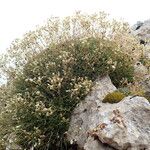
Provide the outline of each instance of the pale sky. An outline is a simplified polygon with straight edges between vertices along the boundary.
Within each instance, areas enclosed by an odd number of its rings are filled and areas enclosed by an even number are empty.
[[[77,11],[82,10],[80,11],[91,13],[91,12],[104,11],[107,13],[109,13],[111,17],[118,19],[122,19],[132,25],[139,21],[150,19],[150,0],[0,0],[0,53],[5,51],[5,49],[9,47],[10,44],[14,39],[19,38],[28,31],[33,29],[37,25],[43,24],[50,16],[65,16],[70,15]]]

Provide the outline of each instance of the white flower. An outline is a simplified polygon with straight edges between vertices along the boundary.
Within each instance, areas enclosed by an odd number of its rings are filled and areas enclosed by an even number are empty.
[[[36,95],[40,95],[40,91],[38,91],[37,90]]]

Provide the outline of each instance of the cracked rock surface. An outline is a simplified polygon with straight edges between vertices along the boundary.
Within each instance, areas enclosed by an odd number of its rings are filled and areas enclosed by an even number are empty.
[[[141,97],[131,97],[131,96],[124,98],[121,102],[114,104],[102,103],[102,100],[107,94],[112,92],[116,89],[108,76],[98,79],[92,92],[87,96],[85,100],[80,103],[75,109],[71,119],[70,127],[68,131],[68,139],[71,141],[76,141],[80,149],[89,150],[115,150],[113,149],[120,150],[149,150],[150,148],[150,104],[145,98]]]

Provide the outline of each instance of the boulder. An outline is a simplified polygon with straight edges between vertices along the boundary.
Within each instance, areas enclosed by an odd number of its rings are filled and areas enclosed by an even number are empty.
[[[150,138],[150,121],[149,123],[150,117],[150,104],[145,98],[141,97],[133,97],[133,98],[129,96],[130,97],[127,97],[119,103],[117,104],[104,106],[100,109],[99,116],[101,119],[100,123],[93,130],[89,131],[90,136],[94,136],[95,137],[103,143],[106,143],[112,147],[118,150],[129,150],[127,149],[139,150],[150,149],[150,142],[149,144]]]
[[[141,62],[137,62],[134,66],[134,75],[139,82],[139,85],[141,85],[143,89],[145,92],[145,93],[149,92],[150,94],[150,76],[148,68],[144,66]]]
[[[137,22],[132,28],[132,34],[133,34],[139,37],[139,41],[141,45],[142,43],[144,46],[143,56],[148,59],[146,60],[149,61],[150,64],[150,19],[148,20],[147,20],[143,22]],[[147,64],[147,69],[142,63],[138,62],[137,62],[134,67],[135,69],[135,76],[140,76],[141,79],[142,77],[142,82],[140,83],[142,86],[145,92],[146,93],[150,93],[150,66],[148,65]]]
[[[148,58],[150,59],[150,19],[143,22],[137,22],[132,28],[132,34],[133,34],[139,37],[140,43],[144,45],[145,47],[144,55]]]
[[[133,29],[134,31],[140,29],[143,24],[144,23],[140,21],[136,21],[138,22],[132,27],[132,31]]]
[[[95,85],[92,90],[90,94],[88,94],[84,101],[81,102],[75,109],[72,115],[72,116],[69,129],[67,133],[68,139],[70,141],[76,141],[80,148],[84,147],[85,144],[87,139],[88,131],[89,131],[96,127],[99,122],[100,122],[101,118],[98,117],[98,113],[100,108],[104,105],[102,102],[103,99],[107,94],[112,92],[116,90],[116,87],[113,85],[109,76],[105,76],[105,77],[100,78],[95,81]]]
[[[120,150],[143,150],[150,149],[150,143],[149,145],[150,137],[150,104],[145,98],[136,96],[131,97],[131,96],[124,98],[121,102],[114,104],[102,103],[103,98],[108,94],[116,90],[116,89],[111,82],[110,78],[107,76],[97,80],[95,86],[92,91],[75,109],[72,116],[69,129],[67,133],[68,140],[77,143],[80,149],[89,150],[111,150],[115,149]]]
[[[140,39],[145,40],[150,38],[150,19],[148,20],[147,20],[143,22],[137,22],[132,28],[134,35],[136,35],[140,37]]]

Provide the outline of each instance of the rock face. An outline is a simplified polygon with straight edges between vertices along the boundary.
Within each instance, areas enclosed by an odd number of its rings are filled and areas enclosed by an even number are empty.
[[[150,70],[148,70],[148,68],[144,66],[141,62],[137,62],[134,66],[134,76],[138,79],[142,81],[141,83],[140,81],[140,84],[145,92],[146,92],[150,93],[150,76],[149,72]]]
[[[111,150],[115,149],[120,150],[146,150],[150,149],[150,121],[149,123],[150,117],[150,104],[145,98],[141,97],[128,97],[124,98],[120,103],[114,104],[102,103],[102,100],[107,94],[116,90],[108,76],[97,80],[97,81],[95,86],[91,94],[86,97],[85,101],[81,102],[75,109],[71,119],[70,127],[68,131],[68,139],[71,141],[76,141],[80,149],[89,150]]]
[[[147,20],[143,22],[137,22],[137,24],[136,24],[132,27],[133,33],[133,34],[138,36],[140,40],[140,43],[144,45],[145,45],[145,50],[146,48],[145,53],[145,54],[150,60],[150,19],[148,20]]]
[[[141,62],[137,62],[134,66],[134,72],[136,77],[142,78],[146,76],[147,74],[148,76],[148,70]]]
[[[87,132],[91,130],[96,127],[99,123],[101,119],[98,115],[99,109],[103,104],[102,105],[102,100],[107,94],[112,92],[116,90],[115,86],[112,84],[110,79],[108,76],[97,80],[95,84],[95,86],[92,91],[85,99],[85,101],[82,101],[79,105],[74,111],[71,120],[70,127],[68,133],[68,139],[71,141],[76,140],[79,147],[84,147],[85,144],[87,139]]]
[[[144,44],[144,40],[146,40],[150,39],[150,19],[148,20],[147,20],[143,22],[137,22],[132,28],[132,29],[134,32],[133,33],[138,36],[139,36],[141,40],[141,44]]]
[[[139,39],[140,43],[144,45],[145,49],[144,50],[144,55],[149,61],[149,65],[150,63],[150,19],[148,20],[147,20],[143,22],[137,22],[132,28],[133,32],[131,33],[139,37]],[[136,65],[135,63],[135,71],[136,75],[140,75],[140,77],[142,77],[144,79],[142,85],[146,93],[148,92],[150,95],[150,65],[149,68],[147,68],[140,63],[138,61]]]
[[[97,137],[102,143],[106,143],[115,148],[120,150],[133,149],[137,150],[150,148],[149,142],[150,140],[150,122],[149,124],[150,116],[150,106],[149,102],[145,99],[141,97],[137,97],[131,98],[133,97],[128,97],[124,99],[124,100],[117,104],[107,106],[103,106],[99,111],[100,111],[99,116],[101,120],[98,126],[89,133],[92,135],[97,136]]]

